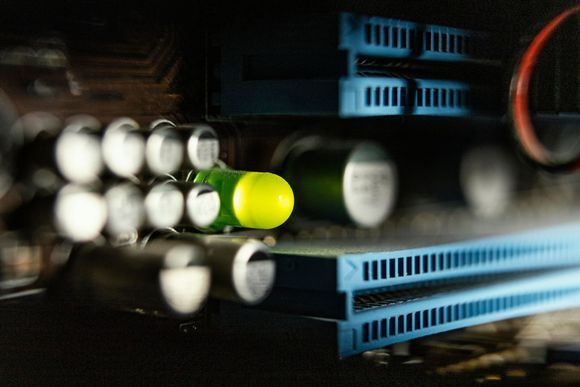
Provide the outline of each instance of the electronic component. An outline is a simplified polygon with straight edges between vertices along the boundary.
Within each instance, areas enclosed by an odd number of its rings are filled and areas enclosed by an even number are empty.
[[[398,342],[459,328],[505,319],[579,306],[580,302],[580,287],[577,281],[580,269],[575,268],[549,273],[541,273],[518,279],[501,281],[485,285],[469,287],[460,290],[438,292],[433,290],[416,294],[412,291],[408,293],[380,295],[360,295],[353,305],[356,309],[359,301],[371,307],[359,309],[348,320],[337,322],[338,354],[343,357],[352,355]]]
[[[498,216],[506,211],[513,200],[517,189],[524,184],[518,170],[518,165],[514,157],[501,147],[490,145],[481,145],[467,150],[461,157],[459,175],[459,179],[462,195],[467,205],[478,215],[484,217]]]
[[[485,57],[486,37],[482,34],[455,28],[379,17],[372,17],[341,12],[338,16],[317,16],[277,19],[246,20],[231,25],[221,41],[221,64],[220,113],[227,116],[256,115],[337,115],[341,117],[360,117],[394,115],[422,115],[463,116],[473,111],[473,106],[483,107],[486,93],[485,89],[457,78],[458,72],[441,76],[433,62],[444,61],[447,69],[457,62],[480,66],[474,59]],[[431,60],[432,75],[414,72],[412,63]],[[476,67],[478,72],[488,71],[484,68]]]
[[[260,303],[267,297],[274,285],[275,273],[275,263],[264,244],[255,240],[231,237],[207,236],[201,237],[191,233],[162,232],[152,236],[149,240],[157,238],[167,239],[195,245],[203,245],[207,250],[206,264],[212,268],[212,281],[211,296],[218,298],[253,305]]]
[[[433,142],[437,140],[432,137],[422,138],[422,144],[416,146],[412,154],[403,149],[399,149],[394,145],[394,156],[400,171],[399,178],[400,184],[399,207],[410,207],[418,203],[456,205],[469,208],[472,213],[481,219],[497,218],[508,211],[514,203],[534,186],[535,172],[517,158],[510,149],[498,141],[480,140],[475,142],[471,139],[443,144],[433,147]]]
[[[108,216],[106,228],[107,232],[115,236],[119,236],[129,234],[136,234],[139,229],[144,225],[146,219],[145,200],[142,191],[135,184],[128,182],[124,182],[114,185],[105,191],[104,197],[107,204]]]
[[[181,183],[185,190],[185,204],[187,217],[193,226],[202,229],[208,227],[215,222],[219,215],[221,205],[219,194],[210,186],[206,184],[201,184]]]
[[[157,127],[153,127],[147,138],[146,143],[145,156],[147,164],[152,173],[156,175],[160,175],[169,174],[177,171],[183,164],[185,153],[185,146],[177,132],[170,125],[158,125]]]
[[[133,2],[111,6],[101,2],[54,4],[4,4],[0,38],[0,321],[5,355],[0,380],[25,380],[79,369],[78,353],[91,353],[90,381],[112,367],[146,379],[162,363],[166,369],[154,377],[161,380],[187,369],[189,380],[254,380],[253,372],[276,376],[281,380],[306,380],[314,363],[327,384],[363,384],[373,378],[416,384],[430,383],[415,369],[430,371],[433,384],[444,372],[458,377],[451,382],[462,385],[461,371],[524,358],[496,321],[565,308],[580,307],[580,198],[577,177],[553,179],[517,159],[512,133],[532,159],[549,171],[576,170],[578,113],[578,5],[566,9],[489,0],[466,5],[367,1],[349,3],[309,2],[305,10],[296,2],[260,4],[258,12],[244,4],[222,7],[219,1],[196,4]],[[463,352],[459,362],[425,356],[420,343],[402,342],[470,326],[468,330],[431,338],[435,353]],[[541,27],[521,58],[516,57],[528,26]],[[484,346],[469,334],[476,329],[489,332]],[[554,340],[553,358],[571,354]],[[522,319],[502,323],[540,331]],[[230,371],[240,358],[244,358],[240,378]],[[335,358],[374,351],[344,363]],[[538,22],[543,15],[558,15],[542,27]],[[496,357],[479,349],[492,342]],[[57,359],[48,365],[37,359],[40,350],[44,359]],[[516,64],[511,91],[506,82]],[[380,367],[363,365],[372,356]],[[494,374],[480,381],[498,380]]]
[[[105,199],[98,193],[77,185],[67,185],[60,190],[57,195],[54,204],[54,217],[56,226],[60,234],[74,241],[89,241],[97,238],[104,227],[107,221],[108,214]]]
[[[77,248],[73,253],[70,266],[66,271],[67,280],[76,296],[81,300],[89,299],[113,308],[136,312],[171,314],[180,316],[193,314],[202,307],[208,295],[211,280],[210,269],[203,264],[205,252],[201,246],[157,241],[142,249],[131,247],[114,248],[107,246],[86,245]]]
[[[460,242],[440,244],[442,237],[436,238],[437,244],[429,243],[427,237],[411,239],[406,242],[400,236],[391,243],[361,243],[319,242],[279,244],[272,249],[277,263],[276,287],[272,295],[264,304],[277,310],[309,315],[344,319],[356,313],[353,302],[357,294],[379,292],[405,287],[428,285],[438,280],[457,280],[479,276],[535,270],[577,264],[577,250],[580,246],[577,235],[580,229],[580,224],[573,223],[566,225],[549,227],[515,234],[472,240],[464,236]]]
[[[220,149],[219,140],[214,129],[208,125],[200,123],[188,124],[177,124],[165,119],[160,119],[151,123],[150,127],[153,132],[148,140],[148,146],[151,152],[151,160],[148,161],[153,172],[158,171],[157,175],[174,172],[183,165],[181,164],[186,152],[190,165],[196,170],[213,168],[218,162]],[[171,164],[171,171],[166,170],[170,167],[164,168],[166,172],[161,172],[159,168],[152,168],[154,164],[158,164],[162,161],[162,157],[167,159],[162,162]],[[156,134],[166,139],[165,144],[173,144],[171,148],[161,149],[163,142],[158,138],[150,139]],[[168,139],[172,139],[170,143],[166,143]]]
[[[209,126],[205,124],[193,124],[185,127],[192,130],[191,136],[187,142],[187,153],[190,161],[193,167],[198,170],[211,168],[216,165],[219,157],[219,141],[216,132]]]
[[[178,224],[183,218],[185,207],[185,199],[183,194],[180,189],[168,182],[166,182],[150,187],[145,197],[145,210],[149,224],[155,228],[163,228],[172,227]]]
[[[70,181],[82,184],[92,182],[97,180],[103,168],[103,162],[101,152],[101,143],[100,138],[96,136],[96,131],[100,129],[100,122],[93,117],[83,115],[72,117],[69,119],[67,124],[62,131],[54,147],[54,156],[60,172]]]
[[[351,222],[361,227],[376,227],[383,223],[393,209],[396,200],[397,184],[396,166],[379,144],[368,142],[348,143],[317,137],[306,137],[292,144],[283,163],[282,176],[286,178],[292,187],[296,198],[298,212],[315,219],[326,219],[341,222]]]
[[[130,177],[139,173],[145,164],[145,140],[139,132],[139,125],[133,120],[129,118],[122,118],[116,120],[109,124],[104,133],[102,145],[104,162],[112,172],[121,177]]]
[[[200,229],[205,229],[215,221],[219,215],[221,204],[219,194],[210,186],[206,184],[173,180],[171,177],[166,179],[156,179],[154,185],[147,187],[141,187],[147,192],[149,203],[145,205],[149,207],[150,225],[160,228],[171,227],[178,224],[187,225],[191,225]],[[160,207],[167,206],[165,210]],[[180,192],[180,196],[175,192]]]
[[[71,117],[66,124],[62,124],[57,118],[46,113],[36,112],[24,116],[13,126],[13,135],[24,142],[20,154],[26,156],[17,162],[16,167],[21,175],[30,178],[35,171],[42,170],[54,173],[71,182],[82,184],[90,183],[97,180],[103,168],[100,139],[97,135],[100,125],[99,121],[94,118],[86,115]]]
[[[238,171],[226,169],[212,169],[199,171],[192,180],[196,183],[205,183],[213,187],[219,194],[221,205],[220,213],[217,219],[210,227],[216,229],[222,229],[227,226],[263,229],[269,229],[277,227],[284,223],[292,213],[294,202],[294,197],[292,189],[284,179],[272,173]]]

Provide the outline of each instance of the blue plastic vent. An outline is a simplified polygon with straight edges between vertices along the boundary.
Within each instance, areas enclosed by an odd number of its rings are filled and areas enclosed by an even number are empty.
[[[344,321],[337,321],[339,329],[338,345],[340,356],[348,356],[368,350],[399,342],[454,329],[500,320],[566,308],[580,306],[580,286],[577,281],[580,276],[580,268],[576,267],[566,270],[537,274],[514,280],[506,280],[486,285],[473,286],[444,293],[437,293],[419,298],[403,297],[397,302],[364,312],[354,314]]]
[[[580,293],[580,288],[556,290],[525,294],[482,299],[465,303],[460,303],[419,310],[414,312],[390,317],[363,323],[361,327],[362,335],[362,342],[366,343],[413,332],[432,327],[466,319],[475,318],[533,304],[549,303],[572,294]]]
[[[567,244],[560,244],[554,242],[536,246],[500,246],[480,247],[461,249],[444,249],[428,254],[409,256],[403,256],[363,261],[363,281],[373,281],[383,279],[405,277],[430,273],[434,272],[477,267],[493,266],[524,258],[529,262],[537,264],[543,261],[547,263],[563,255],[569,255],[571,246]],[[572,251],[577,251],[578,246],[574,245]]]
[[[378,17],[342,13],[337,16],[322,17],[318,15],[293,18],[270,18],[234,23],[222,42],[220,99],[215,104],[222,114],[237,116],[252,115],[291,115],[295,116],[326,115],[344,117],[365,117],[395,115],[463,116],[477,110],[488,109],[491,94],[489,88],[476,82],[477,87],[470,87],[465,83],[456,81],[457,77],[453,71],[439,71],[453,65],[448,62],[460,62],[486,74],[492,69],[485,47],[487,39],[485,34],[451,27]],[[423,79],[416,79],[413,62],[430,61],[419,67],[433,68],[433,72],[421,71]],[[442,76],[450,81],[439,80]]]
[[[580,222],[517,234],[424,247],[390,251],[339,255],[337,265],[337,288],[343,291],[355,291],[368,290],[416,282],[498,273],[580,264]]]
[[[414,94],[415,96],[411,102],[418,107],[451,107],[466,108],[468,105],[467,101],[469,91],[461,89],[433,88],[417,88]],[[365,106],[405,106],[409,105],[408,96],[408,90],[406,86],[400,87],[395,86],[391,87],[388,86],[384,87],[367,87],[365,91]]]
[[[415,59],[449,61],[459,61],[469,59],[486,50],[483,46],[485,39],[483,34],[456,28],[430,24],[426,25],[409,21],[344,13],[341,17],[340,40],[340,48],[349,50],[353,55],[370,55],[380,57],[402,58],[411,56]]]
[[[419,79],[411,81],[399,78],[367,77],[341,79],[340,87],[340,115],[344,117],[363,116],[397,115],[402,114],[458,116],[466,115],[471,111],[470,94],[470,87],[462,82]]]

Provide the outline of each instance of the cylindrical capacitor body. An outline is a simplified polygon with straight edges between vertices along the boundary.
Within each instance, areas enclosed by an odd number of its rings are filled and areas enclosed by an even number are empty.
[[[160,175],[169,174],[178,171],[183,164],[185,153],[185,145],[180,135],[174,127],[168,125],[164,125],[152,129],[147,135],[145,154],[147,164],[150,171],[155,175]]]
[[[49,128],[39,131],[23,145],[21,152],[22,158],[19,162],[20,174],[28,177],[43,169],[56,172],[66,180],[76,183],[83,184],[89,183],[98,179],[103,167],[101,152],[101,142],[97,132],[100,127],[100,122],[93,117],[85,115],[70,117],[67,123],[58,132]]]
[[[220,198],[218,193],[210,186],[206,184],[180,181],[168,181],[169,184],[179,189],[185,197],[185,215],[184,224],[190,224],[197,228],[203,229],[211,225],[216,220],[219,215],[220,207]]]
[[[81,298],[96,301],[112,308],[143,313],[156,313],[178,315],[189,315],[199,310],[206,300],[210,286],[210,269],[203,264],[205,252],[202,246],[164,241],[155,241],[144,248],[128,247],[95,246],[89,245],[80,247],[74,252],[67,275],[75,293]]]
[[[111,171],[118,176],[123,177],[129,177],[134,176],[142,170],[145,163],[145,139],[139,128],[138,123],[129,118],[120,118],[110,123],[105,131],[102,142],[102,151],[104,162]]]
[[[136,234],[140,228],[144,225],[145,219],[145,211],[144,196],[141,189],[134,184],[129,182],[123,182],[112,186],[107,189],[104,195],[105,200],[107,204],[108,217],[106,229],[109,234],[116,236],[121,236],[124,234]]]
[[[318,219],[325,219],[340,222],[351,222],[361,227],[375,227],[381,224],[391,212],[396,201],[397,183],[396,167],[383,148],[373,142],[346,143],[327,141],[314,137],[304,141],[289,153],[283,165],[283,175],[289,182],[295,193],[298,212],[306,217]]]
[[[240,238],[219,236],[199,236],[195,234],[186,233],[166,232],[158,237],[204,246],[207,252],[205,263],[212,269],[212,280],[211,295],[217,298],[240,302],[251,305],[259,303],[267,297],[273,287],[275,278],[275,263],[264,244],[256,240]]]

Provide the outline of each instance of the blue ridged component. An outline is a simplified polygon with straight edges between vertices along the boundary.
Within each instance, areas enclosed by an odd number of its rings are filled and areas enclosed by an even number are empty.
[[[470,87],[463,82],[418,79],[411,82],[405,79],[395,78],[368,77],[341,79],[340,84],[340,116],[345,117],[395,115],[411,114],[416,115],[431,115],[462,116],[467,115],[471,111],[470,94]]]
[[[381,17],[374,17],[344,13],[340,15],[339,44],[340,49],[349,50],[352,54],[382,57],[401,58],[411,57],[415,59],[441,61],[457,61],[470,59],[484,41],[481,35],[465,30],[437,25],[425,25],[412,22]]]
[[[218,105],[221,114],[235,116],[255,116],[270,115],[362,117],[401,115],[464,116],[475,110],[484,108],[489,99],[485,87],[472,87],[465,83],[407,76],[406,70],[413,61],[429,61],[431,67],[436,62],[445,62],[444,67],[449,67],[451,62],[472,62],[485,56],[486,35],[480,33],[449,27],[378,17],[342,13],[334,16],[319,16],[241,21],[233,26],[223,37],[221,55],[221,87]],[[406,65],[400,66],[402,60],[406,60]]]
[[[307,289],[328,292],[344,292],[351,293],[430,281],[452,279],[470,276],[493,274],[580,264],[580,222],[561,225],[512,234],[436,245],[432,245],[402,249],[395,248],[359,253],[343,253],[341,249],[332,249],[329,254],[325,249],[318,250],[314,247],[305,253],[273,249],[279,264],[277,276],[277,286],[294,289]]]
[[[368,307],[354,301],[360,294],[394,291],[403,288],[410,288],[456,281],[465,278],[487,277],[536,271],[561,267],[580,265],[580,223],[562,225],[508,235],[436,245],[430,245],[403,249],[375,248],[373,252],[350,253],[325,245],[319,249],[312,243],[303,251],[295,244],[287,251],[282,244],[273,249],[277,263],[276,284],[271,297],[263,304],[265,308],[304,315],[336,319],[347,319]]]
[[[347,320],[338,322],[338,353],[342,358],[395,343],[455,329],[501,320],[561,309],[580,306],[580,267],[563,271],[533,275],[527,278],[474,287],[467,290],[460,290],[402,301],[387,303],[382,307],[354,314]]]
[[[337,257],[337,291],[353,291],[366,290],[424,281],[534,269],[540,269],[568,265],[580,264],[580,222],[522,233],[454,243],[386,252],[373,252],[357,254],[347,254]]]

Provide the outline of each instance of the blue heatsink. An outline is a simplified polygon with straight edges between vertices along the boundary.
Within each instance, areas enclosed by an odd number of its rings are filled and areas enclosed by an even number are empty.
[[[338,334],[338,356],[345,357],[396,343],[451,330],[495,321],[580,306],[580,267],[562,271],[536,274],[526,278],[473,287],[468,289],[417,296],[407,295],[398,298],[396,294],[365,296],[371,299],[374,307],[362,312],[352,314],[347,320],[337,322]],[[360,297],[356,302],[365,303],[365,297]]]
[[[437,245],[408,248],[369,247],[372,252],[352,252],[326,245],[316,247],[313,242],[303,249],[295,244],[286,250],[282,244],[274,249],[277,265],[276,287],[271,297],[266,301],[265,306],[272,309],[306,315],[338,319],[348,319],[365,307],[353,302],[357,296],[364,293],[383,292],[397,289],[469,278],[576,265],[580,264],[580,222],[509,235]]]

